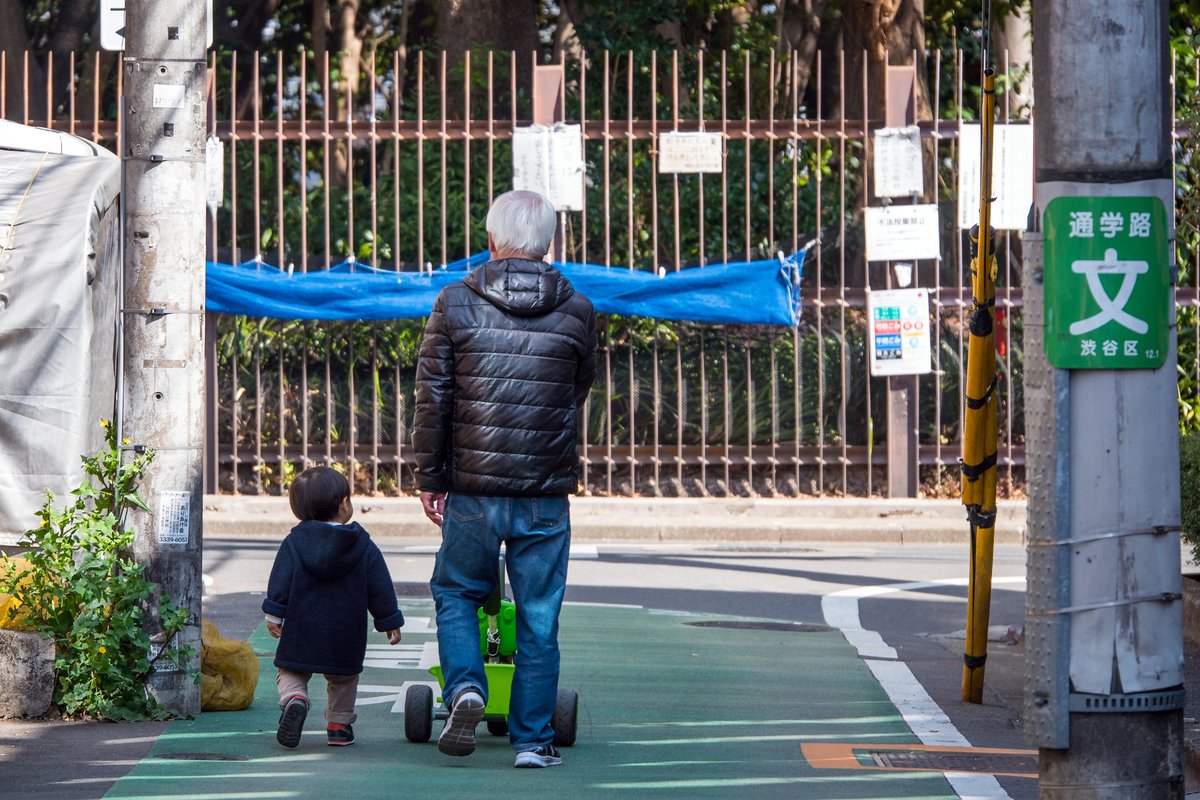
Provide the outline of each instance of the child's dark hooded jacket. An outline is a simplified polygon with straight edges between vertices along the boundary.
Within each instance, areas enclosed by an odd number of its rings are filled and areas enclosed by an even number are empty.
[[[382,554],[365,530],[355,522],[344,525],[306,520],[295,526],[281,545],[275,559],[262,608],[265,613],[285,619],[274,662],[275,666],[293,671],[341,675],[359,674],[363,669],[367,637],[366,614],[374,617],[376,631],[398,629],[404,624],[391,578]]]

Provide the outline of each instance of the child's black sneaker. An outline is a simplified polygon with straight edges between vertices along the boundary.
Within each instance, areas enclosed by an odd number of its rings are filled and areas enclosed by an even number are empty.
[[[327,725],[327,741],[330,746],[344,746],[354,744],[354,734],[351,725],[347,724],[331,723]]]
[[[551,744],[533,750],[521,751],[516,754],[514,768],[541,768],[562,765],[561,753]]]
[[[277,732],[277,741],[282,745],[289,748],[296,748],[300,741],[304,722],[308,713],[309,705],[306,699],[302,697],[293,697],[286,704],[280,717]]]
[[[468,756],[475,750],[475,729],[484,716],[485,703],[481,694],[476,689],[467,689],[460,692],[454,700],[449,717],[438,739],[438,750],[444,754],[454,756]]]

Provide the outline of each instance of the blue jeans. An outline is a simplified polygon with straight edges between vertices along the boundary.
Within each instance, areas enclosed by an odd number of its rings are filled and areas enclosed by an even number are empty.
[[[518,751],[534,749],[552,743],[554,734],[550,722],[556,703],[560,661],[557,638],[559,614],[564,596],[570,541],[569,504],[567,496],[539,497],[512,497],[451,494],[447,499],[442,527],[442,539],[430,585],[436,606],[439,655],[447,706],[462,690],[474,687],[487,697],[487,684],[481,651],[478,611],[497,585],[500,542],[506,544],[506,564],[517,612],[515,664],[508,721],[511,745]]]

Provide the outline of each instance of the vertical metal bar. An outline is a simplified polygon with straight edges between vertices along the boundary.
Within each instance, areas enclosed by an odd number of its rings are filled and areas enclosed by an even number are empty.
[[[579,56],[579,116],[581,133],[583,161],[587,165],[587,115],[586,106],[587,92],[586,55],[581,52]],[[580,226],[580,253],[579,260],[583,263],[588,263],[587,248],[588,217],[587,190],[586,182],[582,196],[582,206]],[[563,59],[564,80],[562,84],[564,95],[566,90],[565,69],[566,54],[564,50]],[[565,116],[566,106],[564,98],[562,105]]]
[[[323,176],[322,187],[323,193],[325,270],[332,266],[331,189],[331,174],[330,151],[332,141],[331,130],[331,104],[329,74],[329,55],[327,51],[323,54],[322,83],[322,158]],[[332,420],[327,418],[327,425],[332,424]],[[327,447],[327,459],[331,458]]]
[[[302,273],[308,271],[308,179],[307,154],[308,150],[307,83],[307,53],[302,52],[300,58],[298,103],[300,131],[299,137],[300,157],[298,175],[300,183],[300,268]],[[309,441],[311,418],[311,401],[308,371],[310,354],[309,347],[309,322],[302,325],[303,344],[300,367],[301,373],[299,399],[301,414],[300,428],[301,468],[306,469],[312,465],[309,452]]]
[[[637,443],[637,429],[636,420],[639,397],[639,387],[635,362],[635,354],[636,346],[634,338],[630,336],[628,350],[628,380],[629,402],[628,406],[629,448],[628,460],[630,496],[637,496],[637,470],[638,466],[636,449]]]
[[[253,229],[254,233],[253,250],[255,261],[262,261],[262,210],[261,175],[262,171],[261,152],[261,105],[262,99],[259,62],[262,54],[255,50],[251,73],[251,79],[253,88],[252,113],[252,159],[253,187],[252,191],[253,203]]]
[[[418,268],[423,270],[426,263],[424,244],[425,234],[424,211],[425,206],[424,193],[424,167],[425,163],[424,150],[425,137],[424,128],[424,50],[419,50],[417,54],[417,179],[416,183],[417,199],[417,258]]]
[[[704,329],[698,330],[699,348],[700,420],[700,485],[702,496],[707,494],[707,467],[709,462],[708,453],[709,425],[709,397]]]
[[[494,125],[494,52],[488,51],[488,72],[487,83],[488,87],[487,98],[487,187],[488,209],[492,205],[494,197],[494,144],[495,140]]]
[[[870,152],[868,126],[869,69],[867,51],[862,51],[862,106],[861,110],[862,128],[862,148],[864,155],[862,161],[862,174],[860,186],[868,187]],[[865,382],[866,388],[865,399],[868,445],[873,444],[873,418],[871,400],[869,368],[864,358],[863,368],[867,373]],[[868,446],[866,492],[868,497],[872,495],[873,481],[873,466],[874,454],[873,447]],[[864,248],[862,256],[864,275],[864,288],[870,291],[870,265]],[[868,204],[868,191],[862,191],[862,213],[865,218],[865,210]],[[869,335],[869,322],[863,320],[864,336]],[[847,454],[847,442],[843,436],[843,455]],[[846,471],[847,457],[843,462],[843,471]],[[843,491],[847,491],[848,487],[844,480]],[[842,372],[844,376],[848,374],[848,368]]]
[[[264,490],[263,475],[265,464],[263,456],[263,423],[264,391],[262,375],[262,338],[261,331],[257,331],[254,344],[254,379],[255,397],[254,420],[255,424],[254,473],[253,483],[257,494],[262,494]]]
[[[774,175],[775,171],[775,145],[776,139],[775,124],[776,85],[772,79],[769,86],[768,123],[767,142],[768,152],[767,188],[768,192],[767,202],[768,218],[766,243],[769,249],[765,256],[770,257],[778,247],[778,242],[775,229],[775,197],[774,193],[775,183]],[[775,76],[775,52],[772,48],[769,59],[771,77]]]
[[[613,425],[613,408],[614,386],[612,360],[612,343],[611,320],[607,315],[604,317],[605,323],[602,328],[602,336],[604,343],[603,351],[605,366],[605,395],[606,411],[605,415],[606,429],[605,435],[606,487],[607,494],[611,496],[613,492],[613,479],[615,463]]]
[[[965,404],[966,358],[967,320],[966,301],[964,295],[965,290],[963,253],[961,247],[957,250],[958,260],[955,280],[957,315],[956,326],[958,330],[958,381],[957,404],[958,412],[956,428],[958,436],[955,446],[961,453],[966,413]],[[962,109],[965,100],[964,91],[965,52],[960,49],[957,54],[956,86],[958,131],[962,130],[963,122]],[[961,138],[955,141],[956,148],[961,148]]]
[[[722,262],[726,264],[729,260],[729,228],[728,211],[729,207],[728,188],[728,159],[724,158],[722,162],[722,169],[721,178],[722,182],[721,195],[722,221]],[[727,68],[727,52],[723,50],[721,57],[721,98],[720,102],[721,112],[721,132],[727,151],[730,139],[728,129],[728,91]]]
[[[826,315],[823,288],[823,246],[817,246],[815,270],[816,295],[815,312],[816,316],[817,402],[815,413],[817,444],[817,494],[824,494],[826,457],[825,450],[825,352],[824,321]],[[814,185],[817,227],[816,232],[819,237],[822,228],[823,214],[823,178],[824,128],[823,111],[822,54],[818,49],[816,61],[817,91],[817,136],[815,142],[817,154]],[[839,254],[844,248],[843,239],[838,239]]]
[[[231,258],[235,263],[240,262],[237,233],[238,181],[237,145],[238,139],[237,70],[237,54],[235,50],[231,55],[230,96],[230,189],[231,193],[230,230]],[[239,376],[241,329],[235,329],[230,364],[231,463],[233,495],[240,493],[240,478],[239,474],[240,460],[240,405]]]
[[[634,205],[633,194],[634,179],[633,168],[634,158],[633,154],[634,144],[633,124],[634,104],[633,88],[634,84],[634,64],[632,51],[627,51],[627,89],[626,93],[627,113],[626,145],[627,151],[627,171],[626,182],[627,204],[627,222],[626,231],[628,254],[628,269],[635,269]]]
[[[651,57],[650,83],[651,169],[650,184],[651,190],[651,204],[652,252],[651,264],[653,272],[657,275],[659,268],[659,231],[658,186],[658,123],[657,116],[658,112],[657,59],[657,51],[651,50]]]
[[[45,127],[52,130],[54,126],[54,98],[53,94],[54,76],[54,52],[50,50],[47,54],[47,69],[45,75],[45,100],[46,116]]]
[[[723,423],[722,427],[723,447],[722,461],[724,469],[725,496],[731,495],[730,478],[731,456],[731,431],[732,419],[729,353],[729,336],[727,328],[722,331],[723,350],[722,355],[723,389],[722,393],[723,409]]]
[[[603,133],[603,147],[604,151],[603,166],[604,218],[604,262],[606,267],[612,267],[611,251],[612,228],[611,223],[611,114],[610,99],[611,95],[610,84],[610,52],[606,49],[603,54],[603,63],[604,67],[602,100],[604,112]]]
[[[284,142],[284,69],[282,53],[276,53],[276,166],[276,221],[278,237],[276,265],[283,269],[285,262],[285,223]],[[287,385],[285,373],[285,363],[286,343],[284,337],[280,336],[277,343],[278,388],[277,431],[278,443],[279,487],[282,493],[285,487],[287,456],[286,452],[287,432]]]
[[[371,393],[371,424],[372,428],[371,447],[371,490],[376,493],[379,489],[380,441],[381,437],[380,422],[380,388],[379,379],[378,324],[371,324],[371,364],[372,370]]]
[[[752,260],[751,193],[752,172],[751,157],[751,144],[752,136],[750,122],[752,112],[751,105],[751,92],[750,73],[751,69],[750,54],[747,50],[744,54],[743,64],[744,74],[744,166],[745,174],[744,209],[745,255],[746,262]]]
[[[346,251],[342,256],[350,262],[352,272],[357,255],[357,245],[354,191],[354,127],[355,121],[354,100],[350,76],[344,76],[346,118],[343,136],[345,147],[345,184],[346,196],[345,203],[347,216],[346,227]],[[353,471],[350,478],[351,487],[354,488]],[[350,468],[353,470],[353,461]]]
[[[674,270],[679,271],[681,263],[680,216],[679,176],[676,171],[672,176],[673,198],[673,230],[674,252]],[[679,126],[679,75],[678,50],[674,49],[672,53],[672,132],[678,132]]]
[[[700,268],[706,265],[707,258],[707,243],[705,227],[705,195],[704,172],[697,173],[698,195],[698,260]],[[706,118],[704,92],[704,50],[697,50],[697,114],[699,131],[704,132]]]
[[[377,102],[375,51],[371,50],[371,59],[368,65],[368,80],[370,99],[370,111],[368,132],[369,138],[369,153],[370,199],[371,265],[374,269],[379,267],[378,206],[378,156],[377,151],[379,139],[377,127],[377,119],[378,115]],[[353,179],[351,179],[351,191],[353,188]]]
[[[448,212],[447,204],[448,190],[447,161],[448,147],[447,118],[447,52],[443,49],[439,54],[439,102],[440,124],[439,134],[440,140],[440,211],[441,233],[441,265],[445,266],[448,262],[448,239],[447,234]]]
[[[399,272],[402,268],[401,235],[402,221],[400,194],[401,180],[401,145],[400,122],[402,114],[402,98],[399,92],[402,73],[406,66],[401,62],[398,50],[393,52],[391,113],[392,119],[392,163],[391,167],[393,175],[392,187],[393,261],[393,269]],[[397,473],[397,490],[400,483],[400,463],[397,457],[396,465]]]
[[[752,342],[747,340],[744,346],[745,354],[746,384],[746,433],[747,439],[745,460],[746,464],[746,480],[749,494],[753,497],[756,493],[754,486],[754,473],[755,459],[754,452],[756,424],[756,398],[752,357]]]
[[[73,50],[69,55],[68,62],[68,67],[70,78],[67,83],[68,89],[68,130],[72,135],[76,135],[76,83],[75,79],[76,63],[76,55]]]
[[[684,436],[687,408],[686,384],[683,367],[683,333],[681,329],[676,336],[675,359],[676,382],[676,450],[675,454],[677,491],[679,495],[683,497]]]
[[[846,393],[847,388],[846,373],[847,368],[846,321],[846,268],[845,247],[843,243],[839,248],[839,313],[838,326],[840,389],[838,428],[840,447],[839,462],[841,466],[842,492],[846,492],[847,476],[846,433],[847,398]],[[846,208],[848,197],[846,182],[846,108],[843,101],[840,124],[840,147],[839,170],[840,185],[839,208],[840,227],[839,242],[845,243],[846,221]],[[839,85],[839,98],[845,98],[845,53],[843,49],[840,54]]]
[[[469,49],[464,54],[464,96],[463,100],[464,134],[463,142],[464,164],[463,191],[464,195],[463,208],[463,220],[464,258],[468,258],[472,255],[471,240],[471,216],[470,211],[471,179],[471,54]]]
[[[653,448],[651,457],[653,468],[653,492],[655,496],[661,495],[660,455],[661,451],[660,438],[660,423],[662,411],[662,400],[659,349],[659,336],[656,329],[652,343],[652,416]]]
[[[941,419],[942,415],[942,387],[941,346],[943,315],[943,304],[941,300],[941,284],[942,280],[940,264],[935,263],[933,267],[933,283],[934,289],[931,293],[935,315],[932,332],[932,345],[934,353],[934,408],[933,437],[935,456],[935,484],[940,485],[944,477],[944,462],[942,452]],[[937,165],[941,163],[940,154],[942,139],[940,128],[940,92],[941,70],[941,49],[934,51],[935,65],[934,69],[935,85],[933,96],[934,109],[933,118],[933,133],[935,149],[935,179],[937,176]],[[956,212],[955,232],[954,241],[959,239]]]

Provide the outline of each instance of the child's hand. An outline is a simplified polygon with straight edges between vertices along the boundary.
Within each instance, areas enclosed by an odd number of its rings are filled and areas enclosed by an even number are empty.
[[[400,643],[401,639],[401,631],[398,629],[393,629],[386,632],[386,635],[390,644],[394,646]]]
[[[282,625],[280,624],[268,621],[266,624],[269,634],[274,638],[281,638]]]

